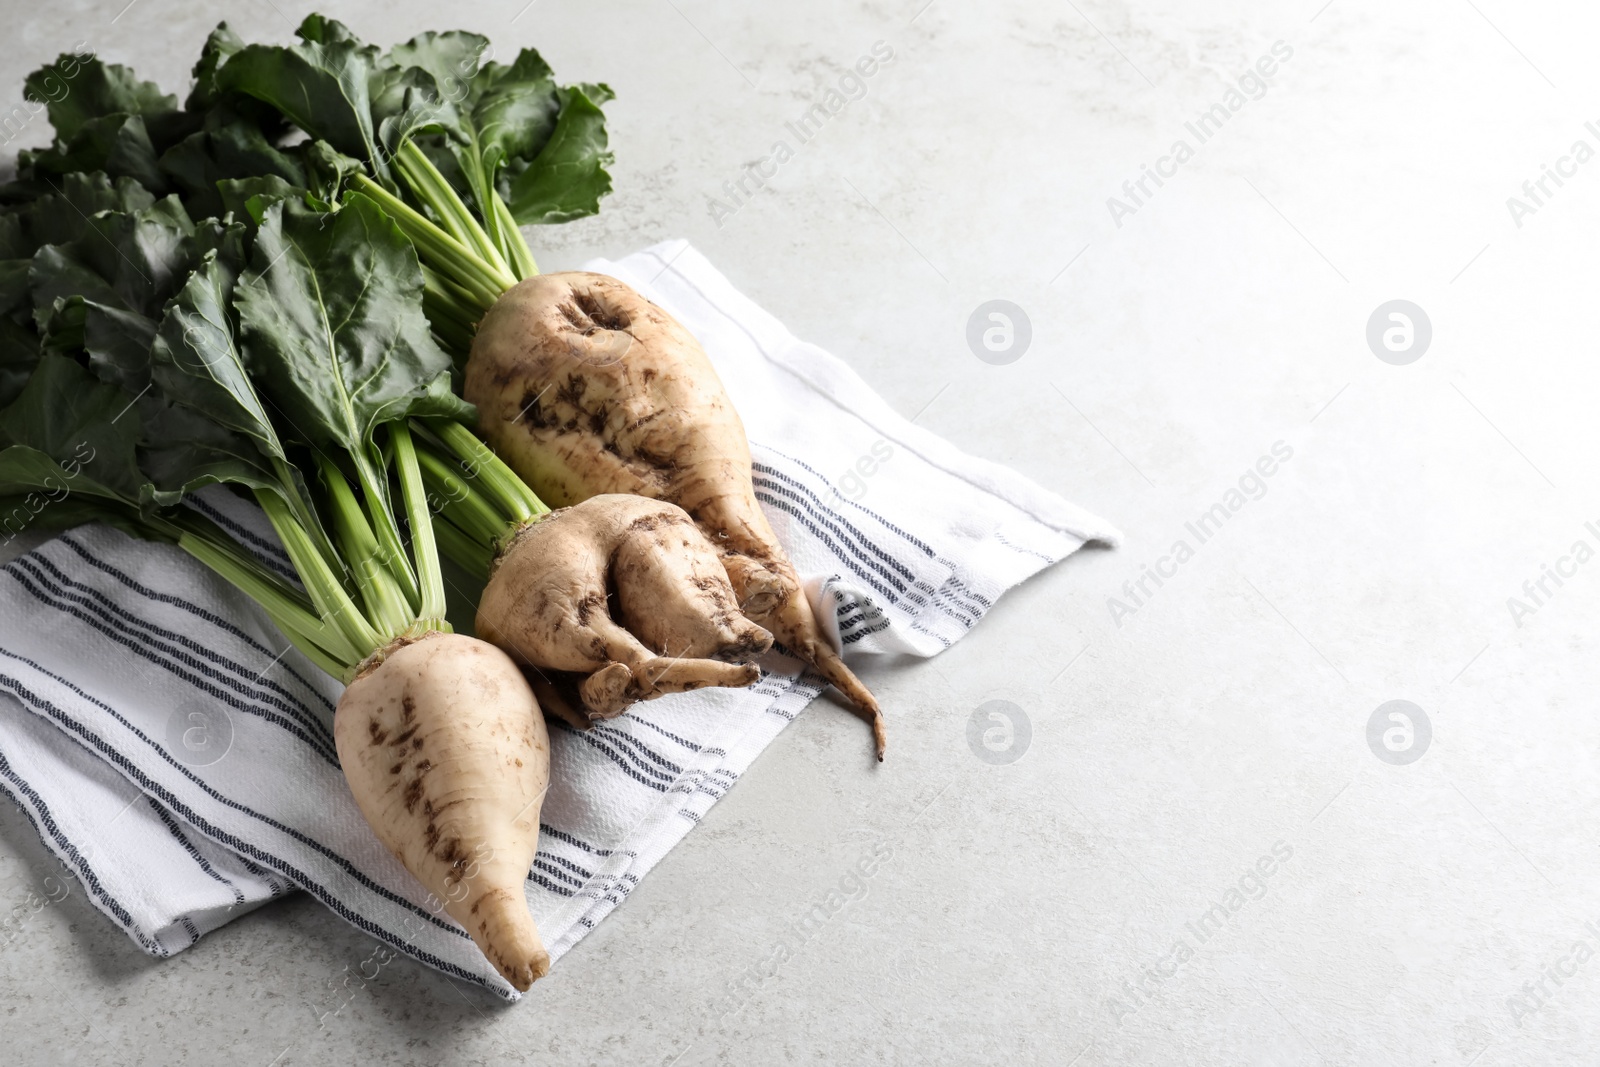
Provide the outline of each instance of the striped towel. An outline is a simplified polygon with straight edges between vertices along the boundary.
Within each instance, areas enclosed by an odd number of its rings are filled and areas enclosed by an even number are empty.
[[[403,954],[514,1000],[516,994],[375,838],[354,806],[339,769],[330,725],[340,686],[290,650],[255,606],[179,551],[96,526],[70,531],[0,569],[0,783],[99,909],[152,955],[169,956],[241,913],[294,889],[309,892],[379,943],[375,961]],[[788,333],[684,242],[668,242],[621,260],[590,265],[629,282],[679,318],[704,343],[752,437],[757,492],[831,633],[847,652],[935,654],[967,632],[1009,587],[1093,540],[1115,541],[1112,527],[1005,468],[968,456],[895,413],[844,364]],[[552,724],[553,766],[538,855],[527,881],[528,901],[555,959],[561,957],[621,901],[823,687],[794,660],[773,653],[760,683],[747,690],[706,690],[654,700],[585,733]],[[289,563],[254,507],[222,491],[195,503],[286,575]]]

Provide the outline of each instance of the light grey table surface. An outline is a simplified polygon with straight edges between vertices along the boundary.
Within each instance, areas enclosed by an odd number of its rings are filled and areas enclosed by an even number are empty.
[[[260,909],[164,963],[149,959],[74,893],[0,952],[0,1058],[15,1064],[950,1064],[1593,1064],[1600,1020],[1597,664],[1600,582],[1595,353],[1600,162],[1576,162],[1574,142],[1600,149],[1594,14],[1578,4],[1515,5],[1504,0],[1158,3],[1093,2],[732,4],[697,0],[340,3],[321,7],[381,43],[456,25],[488,33],[504,51],[536,44],[565,79],[610,81],[616,189],[600,217],[533,235],[546,268],[686,235],[762,306],[850,363],[898,409],[974,453],[1002,461],[1124,528],[1123,549],[1087,551],[1008,595],[970,637],[934,661],[864,663],[891,716],[890,760],[870,766],[861,725],[825,700],[800,717],[688,839],[522,1003],[508,1007],[418,965],[391,966],[320,1033],[329,986],[368,955],[369,941],[304,895]],[[286,39],[302,2],[5,2],[0,104],[19,102],[23,74],[78,41],[179,91],[206,32],[225,15],[247,36]],[[865,890],[774,972],[772,947],[875,841],[894,850]],[[1007,366],[979,361],[965,339],[973,310],[996,297],[1025,309],[1032,344]],[[1431,344],[1407,366],[1381,361],[1367,342],[1368,317],[1392,299],[1412,300],[1431,321]],[[980,760],[967,742],[969,718],[988,700],[1011,700],[1032,723],[1027,750],[1010,765]],[[0,903],[16,900],[53,867],[25,820],[0,807]],[[895,56],[804,145],[786,131],[880,40]],[[795,153],[741,206],[723,190],[782,139]],[[1265,93],[1227,94],[1281,40]],[[1228,117],[1203,143],[1186,125],[1220,102]],[[1187,526],[1221,502],[1228,520],[1203,540]],[[754,968],[740,1012],[724,1018],[718,1003]],[[1293,455],[1258,483],[1246,474],[1276,447]],[[1370,721],[1389,700],[1412,701],[1410,719]]]

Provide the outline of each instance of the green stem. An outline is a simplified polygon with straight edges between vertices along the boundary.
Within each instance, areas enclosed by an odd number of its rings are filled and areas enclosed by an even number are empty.
[[[518,281],[537,275],[539,271],[530,248],[509,208],[500,197],[491,172],[484,169],[482,148],[474,128],[469,145],[455,150],[455,156],[479,209],[482,220],[482,229],[453,188],[434,170],[439,182],[434,195],[423,199],[440,214],[459,212],[465,215],[465,223],[477,233],[486,233],[488,241],[498,252],[499,260]],[[464,238],[471,247],[474,242]]]
[[[453,236],[365,175],[354,175],[352,183],[356,190],[372,199],[389,214],[412,241],[423,259],[471,293],[474,302],[484,313],[503,292],[515,285],[515,279],[484,261]]]
[[[295,519],[290,509],[278,494],[269,490],[257,490],[255,496],[270,520],[293,564],[319,617],[331,623],[346,641],[348,648],[347,660],[353,666],[386,644],[346,591],[340,579],[323,560],[306,532]]]
[[[427,450],[418,450],[417,457],[424,480],[433,498],[433,507],[483,545],[493,545],[517,521],[501,510],[492,499],[476,491],[468,481],[462,478],[444,461]]]
[[[273,457],[272,468],[290,508],[331,569],[340,567],[340,559],[314,510],[301,490],[303,484],[297,470],[281,457]]]
[[[470,354],[473,335],[467,329],[445,319],[435,319],[430,322],[435,343],[452,356],[453,361],[458,368],[463,368]]]
[[[434,532],[416,452],[407,423],[402,421],[392,424],[391,431],[395,463],[411,534],[421,590],[419,614],[423,621],[433,623],[443,619],[446,613],[446,600],[442,573],[439,568]]]
[[[497,192],[491,189],[491,213],[494,228],[499,231],[503,248],[511,269],[520,281],[540,274],[530,246],[507,205]]]
[[[388,466],[381,453],[372,458],[363,450],[351,454],[366,507],[367,516],[380,547],[382,561],[399,584],[413,613],[420,605],[421,592],[412,563],[400,534],[391,503],[387,474]]]
[[[423,297],[424,311],[443,348],[455,356],[457,364],[463,364],[469,355],[479,314],[469,303],[464,306],[456,291],[460,289],[425,265],[423,269],[425,286]]]
[[[433,527],[441,552],[479,580],[487,581],[494,556],[494,547],[464,532],[441,513],[433,516]]]
[[[487,196],[491,189],[487,173],[484,168],[482,145],[475,125],[469,124],[469,143],[465,146],[455,146],[453,152],[469,190],[478,206],[483,228],[501,255],[503,261],[509,265],[510,261],[495,215],[487,209]]]
[[[436,308],[460,324],[469,328],[475,326],[482,317],[482,313],[470,292],[443,274],[426,265],[422,265],[424,284],[424,299],[431,308]]]
[[[348,684],[359,664],[346,665],[333,654],[322,648],[312,635],[297,633],[293,620],[283,618],[270,607],[262,605],[272,622],[299,652],[325,673]]]
[[[316,615],[305,596],[251,558],[228,548],[201,534],[186,531],[178,536],[178,546],[239,589],[262,607],[274,624],[295,647],[332,676],[341,677],[355,664],[355,651],[337,630]]]
[[[401,173],[417,198],[434,210],[449,233],[474,252],[489,266],[505,274],[510,272],[495,243],[479,224],[448,182],[415,142],[408,140],[400,148],[395,157]]]
[[[550,509],[505,462],[465,426],[451,420],[433,419],[426,424],[461,466],[491,496],[510,520],[520,522],[548,513]]]
[[[412,620],[413,611],[386,558],[386,552],[369,524],[364,510],[345,477],[331,459],[319,455],[318,460],[322,482],[328,494],[329,509],[335,533],[351,570],[369,618],[382,637],[392,638],[406,631]]]

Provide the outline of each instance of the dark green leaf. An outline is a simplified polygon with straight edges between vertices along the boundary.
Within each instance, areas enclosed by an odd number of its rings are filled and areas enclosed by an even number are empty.
[[[306,185],[306,169],[295,154],[276,148],[261,128],[227,104],[218,104],[206,117],[205,126],[168,150],[159,160],[163,173],[181,193],[192,217],[220,216],[227,207],[217,187],[218,181],[273,177],[295,186]]]
[[[0,259],[0,318],[10,319],[22,322],[30,322],[32,305],[29,284],[30,259],[26,258]]]
[[[354,193],[336,215],[329,216],[289,201],[268,208],[252,252],[252,270],[243,277],[234,297],[243,330],[247,363],[298,438],[314,446],[331,446],[358,456],[369,448],[377,425],[413,414],[437,412],[460,418],[467,408],[447,391],[451,358],[432,342],[421,306],[422,278],[414,248],[393,222],[367,197]]]
[[[0,495],[10,496],[44,490],[54,500],[58,500],[74,489],[82,488],[95,495],[118,500],[116,494],[95,491],[98,487],[91,484],[72,484],[83,458],[68,457],[66,466],[44,451],[26,445],[10,444],[0,450]],[[85,448],[82,457],[89,457],[93,454]]]
[[[156,194],[166,191],[167,179],[160,167],[157,150],[152,141],[144,119],[136,115],[112,114],[88,119],[78,126],[70,139],[59,140],[51,149],[21,153],[18,165],[41,177],[59,176],[74,172],[102,171],[116,178],[132,178]]]
[[[525,163],[535,158],[548,143],[556,129],[561,107],[561,98],[550,69],[537,52],[524,49],[510,67],[489,66],[480,77],[474,117],[478,125],[478,141],[486,172],[493,175],[502,164],[518,161]]]
[[[310,36],[303,44],[288,46],[247,45],[228,58],[216,76],[222,90],[243,93],[271,105],[311,137],[327,141],[340,152],[375,162],[382,171],[381,159],[375,139],[368,86],[376,61],[376,50],[358,43],[346,33],[328,33],[325,44]],[[324,31],[339,24],[323,22],[317,27]]]
[[[0,406],[9,405],[18,396],[37,363],[40,353],[40,338],[32,323],[32,305],[28,279],[31,262],[26,259],[0,260]]]
[[[0,319],[0,405],[10,405],[21,392],[37,364],[40,355],[38,334],[29,326],[20,324],[9,318]]]
[[[62,54],[54,65],[37,70],[26,79],[27,92],[33,99],[45,102],[58,138],[64,142],[72,140],[88,122],[114,115],[151,117],[177,111],[177,97],[163,94],[155,84],[138,80],[131,69],[94,58],[83,59],[74,55]]]
[[[100,381],[70,358],[46,354],[18,398],[0,413],[0,430],[8,441],[37,451],[70,476],[69,486],[124,501],[138,501],[144,480],[136,467],[135,450],[139,435],[139,416],[133,409],[134,398],[116,386]],[[0,492],[36,488],[45,472],[36,460],[19,453],[11,466],[0,466]]]
[[[480,63],[489,42],[475,33],[425,33],[390,51],[390,62],[427,75],[444,100],[455,104],[457,116],[440,120],[452,137],[446,145],[424,137],[420,145],[465,200],[482,204],[494,188],[506,199],[519,223],[559,222],[594,214],[612,185],[605,167],[611,162],[601,105],[614,97],[609,87],[598,83],[558,89],[549,65],[533,50],[523,50],[512,64]]]
[[[95,522],[107,524],[132,536],[171,542],[177,532],[161,525],[142,522],[136,509],[111,499],[90,496],[80,491],[62,491],[59,473],[44,474],[50,483],[35,490],[0,495],[0,544],[25,531],[58,532]],[[0,472],[16,464],[20,456],[11,456],[11,448],[0,452]]]
[[[13,212],[6,214],[0,214],[0,259],[26,259],[33,255],[35,246],[27,237],[27,230],[22,227],[22,215]]]
[[[31,262],[29,277],[37,323],[46,349],[67,354],[83,349],[95,374],[138,396],[150,384],[150,348],[164,302],[185,280],[192,264],[221,238],[217,226],[209,223],[196,230],[174,198],[169,198],[133,213],[102,212],[87,221],[85,232],[72,242],[42,247]]]
[[[344,187],[351,177],[364,171],[360,161],[337,151],[325,141],[317,140],[303,146],[302,152],[307,178],[303,185],[326,206],[339,202]]]
[[[86,303],[81,346],[88,354],[91,367],[98,377],[119,386],[134,395],[140,394],[150,383],[150,347],[156,333],[157,322],[147,315],[124,308]]]
[[[195,230],[177,199],[169,197],[147,208],[132,213],[104,212],[84,220],[83,233],[68,243],[44,246],[35,256],[30,272],[36,319],[41,330],[48,334],[59,302],[78,296],[91,303],[133,311],[152,317],[187,275]]]
[[[447,98],[458,103],[466,102],[475,96],[473,84],[483,66],[482,57],[490,52],[491,44],[487,37],[464,31],[425,32],[403,44],[395,46],[389,52],[389,60],[398,68],[416,67],[430,75],[441,93]],[[544,75],[550,75],[547,67]]]
[[[152,394],[138,401],[144,440],[138,462],[149,482],[143,486],[141,501],[146,507],[170,507],[180,502],[186,495],[212,484],[230,483],[271,490],[278,488],[273,473],[252,441],[217,424],[199,412],[173,404]]]
[[[44,187],[47,191],[44,195],[21,207],[14,213],[22,242],[21,255],[31,256],[41,245],[69,243],[86,232],[90,218],[103,211],[133,212],[153,206],[155,197],[133,179],[119,178],[114,182],[102,173],[83,174],[73,173],[49,181]]]
[[[230,56],[244,47],[244,43],[223,20],[210,34],[192,71],[194,85],[184,105],[191,112],[204,112],[218,102],[222,94],[217,81],[217,71]]]
[[[9,260],[25,260],[30,257],[36,246],[29,238],[24,225],[23,217],[16,211],[0,214],[0,259]]]
[[[275,175],[257,178],[235,179],[225,179],[217,183],[218,192],[226,210],[239,220],[248,219],[258,225],[267,206],[280,201],[302,195],[302,191]]]
[[[306,16],[295,33],[305,41],[328,45],[337,44],[349,44],[361,46],[362,42],[343,23],[320,14],[313,13]]]
[[[454,104],[442,96],[431,75],[417,68],[384,67],[375,70],[371,87],[373,114],[377,123],[378,139],[386,160],[392,159],[404,142],[423,132],[447,131],[455,133],[461,129],[461,118]]]
[[[460,116],[455,131],[459,140],[472,146],[490,174],[501,161],[520,157],[531,160],[552,136],[560,106],[552,71],[535,50],[523,50],[510,66],[481,61],[489,49],[488,39],[475,34],[455,31],[440,33],[426,33],[390,50],[391,61],[423,71],[433,82],[441,98],[454,104]]]
[[[576,86],[593,103],[598,106],[603,106],[615,99],[615,93],[607,83],[593,83],[581,82]]]
[[[234,257],[211,252],[168,306],[152,351],[153,375],[161,394],[207,416],[218,424],[252,439],[257,450],[269,457],[284,458],[284,450],[269,415],[250,378],[236,340],[230,312],[238,271]]]
[[[519,174],[510,174],[501,190],[518,224],[562,222],[598,213],[600,199],[611,191],[611,179],[605,168],[614,158],[608,150],[603,112],[580,88],[562,89],[562,107],[553,135],[531,164]]]

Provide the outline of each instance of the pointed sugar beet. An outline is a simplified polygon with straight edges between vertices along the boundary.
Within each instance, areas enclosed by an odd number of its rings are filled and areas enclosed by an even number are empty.
[[[525,902],[524,885],[538,846],[541,803],[548,783],[549,743],[543,718],[532,692],[515,663],[496,647],[462,635],[431,633],[417,640],[402,639],[376,655],[341,697],[333,724],[338,755],[357,805],[380,840],[464,928],[499,973],[521,991],[548,972],[550,961]]]

